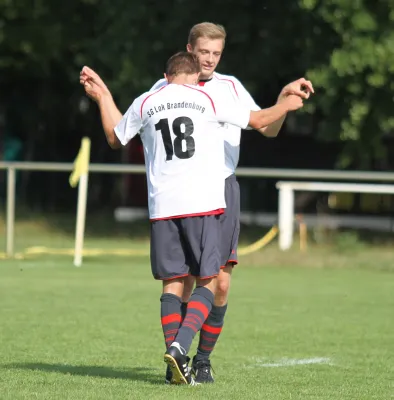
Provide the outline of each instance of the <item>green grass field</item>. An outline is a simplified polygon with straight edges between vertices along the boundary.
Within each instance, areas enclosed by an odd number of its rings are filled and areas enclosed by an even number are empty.
[[[152,280],[148,257],[86,257],[82,268],[73,268],[71,256],[42,256],[19,260],[0,260],[0,399],[235,399],[380,399],[394,399],[394,262],[391,247],[364,247],[344,248],[340,246],[311,247],[305,255],[295,249],[288,253],[279,253],[275,242],[263,250],[243,258],[235,271],[228,312],[222,335],[212,357],[216,380],[214,385],[194,387],[164,386],[164,347],[159,316],[160,283]],[[17,246],[32,245],[70,246],[73,242],[65,233],[28,232],[25,226],[23,234],[17,230]],[[91,238],[86,241],[89,247],[124,248],[131,245],[129,238]],[[148,244],[142,240],[131,244],[137,248]]]

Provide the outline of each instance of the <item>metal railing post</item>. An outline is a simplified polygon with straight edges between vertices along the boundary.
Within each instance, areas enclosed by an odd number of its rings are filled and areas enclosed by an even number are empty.
[[[6,253],[8,257],[14,257],[14,237],[15,215],[15,202],[16,180],[16,169],[10,166],[7,170],[7,195],[6,218]]]
[[[290,184],[282,183],[279,185],[279,205],[278,209],[279,217],[279,246],[280,250],[287,250],[291,248],[292,243],[293,239],[294,219],[294,192]]]

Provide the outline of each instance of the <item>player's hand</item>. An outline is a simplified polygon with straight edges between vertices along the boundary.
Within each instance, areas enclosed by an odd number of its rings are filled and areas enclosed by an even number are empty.
[[[297,80],[290,83],[283,88],[279,96],[278,101],[279,102],[280,102],[290,95],[295,95],[300,97],[304,99],[308,99],[309,98],[311,93],[314,93],[314,91],[312,83],[304,78],[301,78]]]
[[[93,101],[99,102],[102,97],[106,95],[111,95],[110,91],[98,74],[90,68],[86,66],[84,66],[80,73],[80,82],[84,87],[86,93]]]
[[[303,107],[303,100],[300,96],[291,94],[287,96],[281,101],[287,106],[288,111],[294,111],[299,109]]]

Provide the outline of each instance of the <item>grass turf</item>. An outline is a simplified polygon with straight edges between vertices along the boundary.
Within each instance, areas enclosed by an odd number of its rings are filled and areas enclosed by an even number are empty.
[[[74,268],[70,257],[43,256],[24,260],[0,261],[0,399],[7,399],[199,399],[358,399],[393,399],[394,349],[393,341],[394,321],[394,285],[391,248],[366,248],[334,251],[330,248],[311,248],[307,255],[297,252],[279,253],[273,245],[264,250],[243,259],[234,276],[228,312],[222,335],[212,357],[216,380],[214,385],[192,388],[163,385],[165,368],[163,360],[164,347],[159,317],[160,284],[151,278],[148,258],[103,257],[86,258],[82,268]],[[105,240],[107,247],[124,247],[126,242]],[[90,238],[87,245],[94,247],[104,246],[103,240]],[[19,244],[49,244],[35,238]],[[67,244],[67,239],[52,237],[52,241]]]

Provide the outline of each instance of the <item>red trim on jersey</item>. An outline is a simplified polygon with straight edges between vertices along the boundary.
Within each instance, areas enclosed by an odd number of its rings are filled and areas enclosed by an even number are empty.
[[[198,86],[204,86],[206,82],[207,81],[199,81],[198,84]]]
[[[147,96],[142,103],[140,110],[140,116],[142,119],[142,110],[145,103],[150,97],[159,92],[163,89],[169,85],[165,85],[155,92]]]
[[[224,213],[224,209],[222,208],[206,212],[190,214],[179,215],[175,216],[159,218],[154,219],[150,219],[150,222],[153,222],[162,220],[166,220],[182,218],[197,217],[202,216],[219,215]]]
[[[235,92],[237,96],[238,97],[239,97],[238,93],[236,89],[235,84],[232,80],[223,78],[220,78],[215,75],[214,76],[215,78],[219,80],[231,82],[233,86]]]
[[[214,103],[210,96],[205,92],[201,90],[185,85],[182,85],[193,90],[195,90],[202,93],[208,97],[212,105],[213,109],[216,115],[216,111]]]

